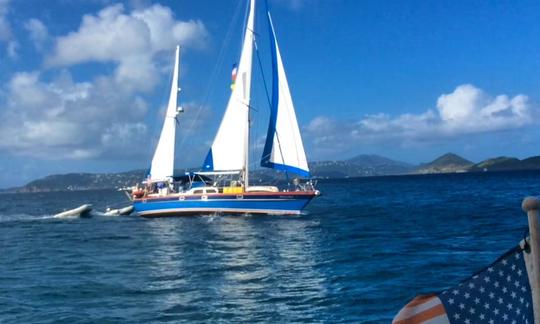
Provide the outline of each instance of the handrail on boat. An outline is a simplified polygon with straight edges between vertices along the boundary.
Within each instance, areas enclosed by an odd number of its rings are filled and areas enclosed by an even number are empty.
[[[522,203],[522,209],[528,214],[528,220],[530,237],[529,241],[530,247],[530,251],[533,265],[532,270],[532,280],[530,280],[534,313],[534,323],[540,323],[540,223],[539,219],[540,201],[537,197],[526,197]]]

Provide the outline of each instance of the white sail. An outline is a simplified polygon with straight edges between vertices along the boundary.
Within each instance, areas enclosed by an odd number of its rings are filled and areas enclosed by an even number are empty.
[[[237,69],[235,83],[223,118],[210,150],[204,162],[203,169],[208,170],[223,171],[242,170],[246,171],[248,161],[249,123],[249,112],[252,71],[253,37],[255,8],[255,0],[251,0],[240,60]]]
[[[272,99],[272,103],[270,121],[265,145],[261,162],[262,166],[294,173],[307,177],[310,175],[307,161],[300,133],[292,100],[275,33],[269,12],[268,16],[270,27],[270,32],[272,55],[272,72],[273,76]]]
[[[175,62],[170,94],[168,105],[163,126],[158,143],[152,161],[150,171],[150,180],[155,181],[164,180],[168,177],[173,176],[174,170],[175,142],[176,122],[176,118],[178,114],[177,101],[177,97],[179,89],[178,86],[179,52],[179,47],[177,46],[176,51]]]

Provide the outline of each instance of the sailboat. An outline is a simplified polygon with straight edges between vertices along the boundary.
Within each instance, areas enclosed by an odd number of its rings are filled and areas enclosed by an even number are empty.
[[[163,126],[147,178],[143,183],[143,187],[134,187],[131,194],[135,211],[144,217],[196,214],[246,213],[251,214],[299,214],[312,199],[321,193],[315,189],[313,182],[309,180],[302,182],[298,177],[309,179],[310,174],[292,99],[270,13],[266,10],[269,29],[269,44],[272,69],[272,80],[269,123],[260,166],[281,172],[298,176],[284,189],[269,185],[250,185],[249,152],[252,69],[255,35],[255,0],[248,0],[248,12],[239,62],[233,73],[235,78],[228,104],[216,135],[203,164],[201,172],[188,172],[179,176],[174,175],[175,131],[179,115],[184,109],[177,107],[179,56],[179,50],[177,46],[170,96]]]

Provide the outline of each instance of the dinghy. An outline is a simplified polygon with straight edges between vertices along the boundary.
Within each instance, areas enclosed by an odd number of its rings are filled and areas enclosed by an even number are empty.
[[[56,218],[60,218],[79,217],[84,217],[89,216],[92,209],[92,205],[90,204],[85,204],[76,208],[59,213],[54,215],[53,217]]]
[[[106,212],[102,214],[104,215],[102,216],[124,216],[128,215],[132,213],[134,208],[133,206],[128,206],[123,208],[117,209],[113,209],[107,208]]]

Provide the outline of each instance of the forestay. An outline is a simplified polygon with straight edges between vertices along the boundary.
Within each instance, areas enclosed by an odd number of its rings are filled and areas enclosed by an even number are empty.
[[[294,173],[306,177],[310,176],[309,170],[292,100],[275,33],[269,12],[268,17],[270,28],[270,33],[272,61],[272,75],[273,75],[271,111],[269,126],[261,163],[262,166]]]

